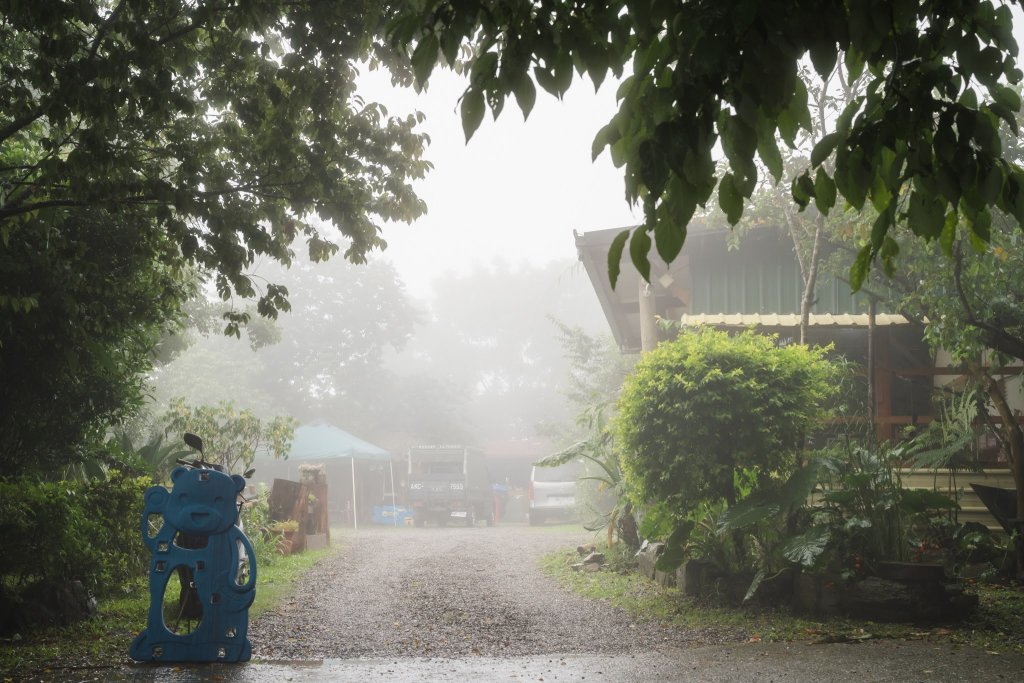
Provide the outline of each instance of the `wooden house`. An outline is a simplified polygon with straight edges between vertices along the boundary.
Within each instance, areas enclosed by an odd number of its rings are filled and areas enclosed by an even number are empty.
[[[665,264],[652,249],[650,283],[643,280],[624,252],[617,286],[613,289],[608,276],[607,253],[620,228],[575,234],[577,251],[595,290],[615,340],[623,354],[653,348],[661,334],[657,320],[679,321],[684,326],[708,325],[721,329],[756,329],[778,334],[782,340],[798,340],[803,283],[790,236],[769,227],[749,231],[738,243],[732,243],[727,230],[701,230],[692,226],[683,250],[670,266]],[[808,326],[808,343],[834,345],[836,352],[864,368],[865,412],[858,419],[871,422],[879,442],[898,437],[907,426],[922,425],[934,419],[936,388],[955,380],[963,371],[949,365],[946,354],[934,353],[924,339],[923,326],[873,305],[865,294],[852,293],[848,284],[828,275],[820,279]],[[992,470],[980,476],[986,482],[1002,485],[1011,480],[995,443],[981,444],[981,461]],[[967,493],[961,504],[983,515],[984,507]],[[1012,392],[1023,409],[1022,391]]]

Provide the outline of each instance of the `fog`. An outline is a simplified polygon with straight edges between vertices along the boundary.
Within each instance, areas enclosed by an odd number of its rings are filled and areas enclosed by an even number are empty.
[[[392,87],[386,74],[363,70],[359,88],[364,99],[383,102],[396,117],[420,110],[427,116],[422,128],[432,139],[426,155],[435,168],[415,189],[428,205],[428,213],[413,225],[388,224],[382,233],[389,246],[364,265],[351,265],[338,256],[327,263],[312,265],[299,256],[290,270],[274,262],[259,262],[252,269],[253,282],[284,284],[293,308],[274,322],[255,318],[239,340],[220,335],[221,302],[197,302],[192,313],[197,326],[171,345],[188,347],[156,370],[152,378],[150,415],[158,416],[172,398],[181,396],[194,405],[229,401],[260,416],[290,415],[301,423],[322,419],[399,454],[412,443],[457,441],[481,446],[545,438],[547,424],[572,422],[572,410],[561,393],[568,370],[559,339],[559,323],[599,336],[608,330],[586,273],[576,258],[573,232],[633,224],[638,220],[623,198],[621,172],[610,164],[607,153],[592,163],[590,145],[594,133],[614,114],[614,83],[595,93],[588,83],[577,84],[562,101],[541,96],[527,123],[513,106],[497,121],[487,120],[467,146],[456,107],[464,82],[450,72],[437,72],[427,93]],[[328,238],[338,234],[325,225]]]
[[[264,418],[286,414],[303,423],[321,419],[398,454],[417,442],[458,442],[482,446],[543,438],[546,424],[571,422],[572,410],[562,393],[568,370],[556,322],[597,335],[605,333],[606,324],[582,264],[570,259],[534,266],[476,266],[465,274],[447,273],[435,278],[431,298],[412,297],[394,266],[380,257],[358,266],[338,258],[314,266],[300,259],[288,271],[274,264],[262,264],[258,277],[288,286],[292,309],[274,321],[257,320],[240,339],[222,336],[214,316],[208,335],[192,330],[186,335],[187,349],[157,370],[151,383],[154,414],[159,414],[172,398],[183,397],[193,406],[229,401]]]

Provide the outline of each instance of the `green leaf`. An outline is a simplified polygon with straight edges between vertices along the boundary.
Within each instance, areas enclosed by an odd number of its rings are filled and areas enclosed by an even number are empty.
[[[433,69],[437,62],[437,56],[439,48],[439,42],[436,34],[430,33],[421,40],[416,47],[412,55],[411,59],[413,70],[417,83],[425,85]]]
[[[910,198],[908,213],[908,225],[914,234],[929,240],[937,238],[941,235],[945,221],[945,204],[935,197],[914,190]]]
[[[817,171],[814,184],[814,193],[816,208],[823,214],[827,214],[835,204],[837,196],[836,185],[824,168],[819,168]]]
[[[781,511],[781,507],[778,503],[768,502],[762,502],[751,498],[747,498],[737,503],[726,511],[720,519],[718,529],[719,533],[724,533],[733,530],[742,529],[777,516]]]
[[[812,44],[809,50],[811,61],[816,71],[824,80],[830,75],[836,64],[838,56],[837,45],[831,41],[821,40]]]
[[[671,263],[678,255],[684,245],[687,233],[687,221],[678,222],[672,219],[667,220],[659,220],[655,226],[655,243],[659,256],[667,263]],[[673,200],[672,204],[678,204],[680,200]]]
[[[477,57],[473,62],[471,69],[471,83],[479,89],[486,89],[487,82],[493,79],[497,70],[498,58],[498,54],[494,52],[485,52]]]
[[[828,527],[813,527],[806,532],[789,540],[782,548],[783,556],[787,559],[808,568],[813,567],[817,560],[827,548],[831,535]]]
[[[735,178],[731,172],[727,172],[719,183],[719,205],[726,214],[727,220],[731,225],[735,225],[739,220],[743,212],[744,199],[736,187]]]
[[[638,149],[638,153],[640,164],[640,176],[644,183],[650,191],[652,196],[657,197],[661,195],[669,176],[669,170],[663,149],[655,139],[648,139],[641,142]]]
[[[611,288],[615,289],[619,275],[620,275],[621,261],[626,242],[629,238],[631,231],[627,229],[620,232],[613,240],[608,253],[608,271]]]
[[[485,111],[485,103],[482,91],[470,88],[463,96],[461,104],[461,111],[462,125],[467,143],[479,127],[483,119]]]
[[[864,245],[859,251],[853,263],[850,268],[850,273],[849,277],[852,291],[855,292],[859,291],[868,275],[873,254],[870,245]]]
[[[903,510],[912,514],[925,512],[931,510],[955,510],[961,507],[947,495],[935,490],[925,489],[901,489],[900,494],[900,505]]]
[[[557,86],[556,78],[551,70],[538,65],[534,67],[534,76],[537,82],[544,90],[553,95],[558,96],[559,92]]]
[[[682,563],[686,556],[686,544],[695,526],[693,520],[686,520],[675,527],[665,543],[665,548],[656,562],[656,569],[668,572],[675,571]]]
[[[561,98],[568,89],[571,84],[573,73],[573,62],[571,54],[566,49],[560,52],[555,61],[554,68],[554,78],[553,82],[555,89],[555,94]]]
[[[526,120],[534,107],[536,100],[536,88],[532,80],[527,74],[523,74],[517,81],[514,88],[514,95],[518,105],[523,113],[524,120]]]
[[[794,201],[800,206],[801,210],[807,207],[812,197],[815,196],[815,188],[814,183],[809,176],[809,172],[806,171],[795,179],[792,184],[791,191]]]
[[[776,182],[781,180],[783,172],[783,160],[775,138],[775,132],[772,126],[766,125],[761,127],[758,137],[758,143],[757,147],[758,153]]]
[[[651,268],[648,256],[652,243],[651,239],[647,232],[646,228],[640,227],[633,232],[629,247],[631,261],[645,281],[650,281],[650,270]]]
[[[996,102],[1003,105],[1012,112],[1019,112],[1021,108],[1021,96],[1013,88],[997,83],[988,88],[988,92]]]
[[[749,602],[754,596],[762,583],[767,577],[767,570],[764,568],[760,568],[755,574],[742,601],[744,603]]]
[[[838,132],[833,132],[822,137],[812,150],[810,158],[811,167],[817,167],[830,157],[836,146],[842,138],[842,134]]]

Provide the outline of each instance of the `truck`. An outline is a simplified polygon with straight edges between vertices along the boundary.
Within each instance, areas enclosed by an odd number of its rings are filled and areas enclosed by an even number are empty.
[[[408,502],[413,511],[414,524],[424,526],[428,521],[444,526],[451,522],[473,526],[481,519],[490,527],[494,522],[494,500],[482,450],[458,445],[424,445],[411,448],[408,454]]]

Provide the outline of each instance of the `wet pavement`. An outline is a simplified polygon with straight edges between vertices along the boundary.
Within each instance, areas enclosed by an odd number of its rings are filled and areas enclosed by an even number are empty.
[[[1024,681],[1024,656],[989,653],[944,642],[875,640],[846,644],[746,643],[746,635],[729,628],[686,629],[641,622],[604,602],[587,599],[560,587],[540,571],[536,559],[546,552],[589,540],[579,528],[498,527],[494,528],[368,530],[342,537],[343,551],[318,564],[294,594],[250,623],[254,660],[246,664],[162,665],[98,662],[92,667],[46,670],[22,681],[123,681],[131,683],[215,681],[224,683],[413,681],[674,682],[772,682],[814,683],[850,679],[862,682]]]
[[[854,644],[757,644],[702,646],[631,655],[556,655],[500,658],[482,657],[444,658],[334,659],[312,662],[257,662],[233,665],[161,666],[140,665],[104,670],[52,672],[44,681],[124,681],[134,683],[169,682],[267,683],[283,681],[298,683],[395,681],[400,683],[422,681],[469,682],[514,681],[613,683],[629,682],[702,683],[814,683],[851,679],[863,683],[1021,681],[1024,677],[1024,656],[988,654],[980,651],[922,642],[876,641]]]

